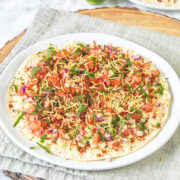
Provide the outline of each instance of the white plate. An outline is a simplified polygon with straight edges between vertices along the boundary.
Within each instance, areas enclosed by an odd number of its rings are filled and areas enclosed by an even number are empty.
[[[160,5],[154,4],[147,2],[144,0],[128,0],[136,4],[138,4],[142,6],[144,6],[150,8],[162,10],[168,10],[173,11],[174,10],[175,11],[180,10],[180,4],[179,4],[176,6],[169,6],[171,7]]]
[[[0,123],[3,129],[8,136],[13,141],[21,148],[25,151],[34,156],[41,159],[54,164],[69,168],[85,170],[102,170],[115,168],[124,166],[133,163],[146,157],[151,154],[157,150],[171,138],[177,128],[179,124],[180,110],[179,112],[180,103],[180,83],[178,77],[170,65],[162,58],[153,52],[138,45],[129,41],[116,37],[110,35],[94,33],[80,33],[78,34],[72,34],[55,37],[38,43],[26,49],[16,56],[6,68],[0,78],[0,82],[1,86],[0,91]],[[98,44],[104,44],[111,43],[114,45],[122,46],[133,50],[150,60],[158,67],[165,77],[169,77],[169,84],[171,88],[172,97],[173,101],[172,102],[170,116],[168,121],[160,132],[158,136],[151,141],[151,142],[141,149],[137,151],[123,157],[114,159],[111,163],[104,160],[97,161],[87,162],[82,163],[71,160],[67,160],[47,153],[42,150],[38,151],[33,149],[33,150],[28,147],[32,146],[16,129],[12,127],[13,125],[10,118],[8,114],[8,110],[6,98],[8,88],[16,72],[19,67],[25,60],[31,54],[47,48],[49,43],[55,44],[59,46],[63,45],[70,41],[81,41],[87,43],[92,43],[94,39]]]

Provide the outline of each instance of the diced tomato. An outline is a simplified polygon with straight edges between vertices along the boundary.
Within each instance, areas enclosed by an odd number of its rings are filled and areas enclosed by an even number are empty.
[[[100,105],[102,108],[105,104],[105,102],[104,97],[101,97],[100,100]]]
[[[159,76],[160,75],[160,71],[158,70],[152,70],[151,73],[154,78]]]
[[[114,113],[114,111],[111,107],[107,107],[106,110],[108,113]]]
[[[96,145],[100,140],[100,136],[97,132],[93,137],[93,141]]]
[[[128,114],[128,112],[122,112],[121,111],[120,116],[124,116]]]
[[[92,82],[96,84],[99,82],[99,78],[96,78],[92,79]]]
[[[35,107],[32,107],[30,108],[25,112],[30,115],[31,113],[35,112],[36,108],[35,110]]]
[[[40,121],[34,120],[33,121],[29,121],[29,126],[30,130],[34,131],[38,131],[42,129]]]
[[[131,134],[131,130],[127,128],[127,129],[124,130],[123,135],[126,137],[130,135]]]
[[[149,61],[143,64],[142,65],[143,68],[145,68],[151,65],[152,63],[152,61]]]
[[[120,86],[122,86],[122,83],[120,79],[114,79],[113,81],[112,79],[112,84],[119,87]]]
[[[135,85],[139,85],[142,80],[142,78],[141,77],[133,76],[132,81],[132,86]]]
[[[55,56],[58,57],[62,57],[62,54],[60,50],[59,52],[57,52]]]
[[[64,91],[60,89],[59,91],[58,89],[58,95],[63,98],[64,96],[65,98],[65,92]]]
[[[110,84],[111,82],[109,77],[105,75],[103,75],[102,77],[101,75],[101,80],[104,82],[105,86],[111,85]]]
[[[118,141],[113,143],[113,147],[120,147],[120,142]]]
[[[134,113],[132,116],[132,118],[136,120],[137,121],[141,119],[141,114],[137,113]]]
[[[58,132],[58,136],[61,137],[62,137],[65,132],[65,130],[64,129],[60,129]]]
[[[151,112],[153,108],[153,105],[149,104],[150,103],[145,103],[144,111],[145,110],[147,112]]]
[[[48,124],[47,123],[46,121],[41,121],[41,126],[44,128],[46,128]]]

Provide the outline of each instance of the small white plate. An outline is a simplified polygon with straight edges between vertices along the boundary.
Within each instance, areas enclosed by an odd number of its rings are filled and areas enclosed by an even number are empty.
[[[164,10],[175,11],[180,10],[180,4],[179,4],[175,6],[171,6],[167,7],[169,6],[164,6],[160,4],[158,5],[159,4],[154,4],[147,2],[144,0],[128,0],[136,4],[146,7],[155,9]]]
[[[179,124],[180,112],[180,92],[180,82],[178,77],[175,72],[169,64],[162,58],[156,54],[149,50],[143,47],[129,41],[113,36],[104,34],[94,33],[81,33],[75,34],[64,35],[45,40],[34,45],[24,50],[14,58],[1,75],[0,80],[1,87],[0,88],[0,124],[4,131],[9,137],[12,141],[16,143],[19,147],[33,156],[51,163],[64,167],[83,170],[102,170],[115,168],[125,166],[140,160],[148,156],[157,150],[169,140],[176,130]],[[170,90],[172,94],[172,101],[169,119],[163,128],[158,135],[148,144],[144,147],[137,151],[123,157],[117,158],[110,162],[104,160],[88,162],[78,162],[71,160],[67,160],[47,153],[42,150],[29,149],[30,146],[32,146],[14,127],[13,129],[13,124],[9,116],[8,111],[7,100],[6,100],[8,88],[15,74],[20,66],[25,60],[31,54],[47,48],[49,43],[56,44],[58,47],[72,41],[81,41],[87,43],[92,43],[94,39],[98,44],[106,44],[111,43],[114,45],[125,47],[131,49],[145,57],[150,60],[158,67],[165,77],[169,78],[168,82],[170,86]]]

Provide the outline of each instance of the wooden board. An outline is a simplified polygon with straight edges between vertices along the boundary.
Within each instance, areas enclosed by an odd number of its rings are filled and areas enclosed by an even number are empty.
[[[114,8],[102,8],[90,10],[85,10],[77,11],[77,13],[86,15],[103,19],[112,21],[118,23],[130,26],[138,27],[154,31],[172,35],[176,36],[180,36],[180,21],[170,18],[166,16],[150,12],[143,11],[133,8],[124,8],[116,7]],[[6,43],[4,47],[0,50],[0,64],[10,52],[17,43],[22,37],[25,34],[26,30],[24,30],[21,34]],[[14,180],[40,180],[40,179],[17,173],[6,171],[4,171],[4,174]]]

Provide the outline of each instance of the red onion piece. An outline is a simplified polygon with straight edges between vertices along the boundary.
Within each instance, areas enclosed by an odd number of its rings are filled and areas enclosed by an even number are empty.
[[[107,88],[108,84],[106,80],[104,83]]]
[[[26,91],[26,86],[25,84],[22,88],[23,96]]]
[[[133,59],[136,60],[140,60],[141,58],[141,56],[139,55],[135,55],[137,56]]]
[[[114,49],[108,45],[106,47],[111,51]]]
[[[105,135],[106,140],[108,141],[112,141],[113,139],[112,135],[111,135],[108,131]]]
[[[115,50],[114,54],[116,55],[118,51],[119,50]]]

